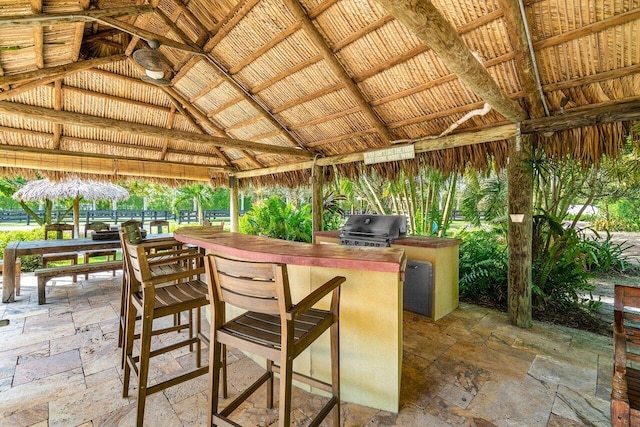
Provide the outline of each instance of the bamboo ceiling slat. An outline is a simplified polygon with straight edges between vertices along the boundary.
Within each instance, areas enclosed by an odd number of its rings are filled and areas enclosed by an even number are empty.
[[[110,23],[49,21],[40,34],[33,23],[0,27],[0,75],[17,75],[0,90],[10,102],[49,109],[142,124],[184,132],[223,136],[275,146],[302,146],[328,157],[380,148],[390,132],[392,139],[422,139],[440,134],[469,113],[484,106],[484,100],[468,87],[488,95],[466,75],[463,82],[449,70],[458,69],[450,56],[446,62],[375,0],[304,0],[299,4],[312,21],[312,27],[282,0],[158,0],[158,12],[108,19]],[[565,110],[588,112],[591,105],[640,96],[640,0],[617,1],[599,0],[530,0],[524,3],[544,96],[552,115],[558,115],[563,98],[568,98]],[[15,117],[9,113],[0,115],[1,143],[110,156],[136,156],[196,165],[235,165],[246,176],[249,171],[287,164],[288,173],[264,174],[248,182],[293,185],[308,176],[308,171],[295,171],[300,158],[207,145],[125,133]],[[526,107],[524,100],[532,84],[521,86],[516,67],[519,59],[507,32],[510,11],[501,9],[502,0],[431,0],[461,39],[465,48],[480,61],[498,89],[515,102],[502,104],[501,112],[509,114],[509,108]],[[163,88],[141,81],[144,71],[130,58],[82,71],[70,70],[54,89],[55,73],[78,59],[130,54],[148,43],[112,27],[119,22],[159,36],[194,48],[196,42],[222,70],[201,56],[163,45],[158,49],[171,64],[170,77],[173,87]],[[338,168],[355,176],[365,170],[391,176],[402,167],[414,172],[420,164],[452,170],[504,165],[507,151],[504,141],[421,154],[416,160],[364,168],[357,164]],[[605,125],[554,133],[546,143],[552,155],[570,155],[584,162],[599,162],[603,153],[614,153],[617,145],[609,140],[624,137],[624,125]],[[470,117],[456,128],[456,132],[486,128],[504,123],[504,117],[493,109],[488,114]],[[30,0],[0,0],[0,17],[34,15]],[[48,0],[42,3],[42,13],[79,13],[81,5],[77,0]],[[91,7],[105,9],[131,5],[125,0],[100,0]],[[16,76],[45,67],[34,83]],[[215,173],[212,185],[224,185],[224,175]],[[63,66],[46,76],[47,67]],[[334,58],[326,56],[325,48],[333,49]],[[322,40],[313,39],[316,29]]]
[[[318,51],[303,31],[298,31],[290,36],[288,39],[280,43],[277,47],[266,52],[240,71],[235,77],[247,87],[253,87],[256,81],[264,82],[277,75],[288,70],[305,61],[318,55]],[[286,52],[285,56],[282,52]]]

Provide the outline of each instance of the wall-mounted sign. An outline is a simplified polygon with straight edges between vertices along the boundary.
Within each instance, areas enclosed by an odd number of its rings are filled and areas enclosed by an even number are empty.
[[[413,144],[409,144],[385,149],[367,152],[364,153],[364,164],[370,164],[388,162],[415,158],[415,149]]]

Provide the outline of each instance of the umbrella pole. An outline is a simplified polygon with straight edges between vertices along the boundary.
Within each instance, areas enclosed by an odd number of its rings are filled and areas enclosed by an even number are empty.
[[[73,201],[73,210],[74,230],[74,234],[76,238],[80,238],[79,227],[79,205],[80,197],[76,197]]]

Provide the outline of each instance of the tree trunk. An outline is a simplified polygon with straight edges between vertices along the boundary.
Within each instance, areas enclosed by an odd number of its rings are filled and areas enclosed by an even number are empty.
[[[533,171],[529,156],[531,152],[532,142],[532,137],[528,135],[511,138],[508,143],[509,159],[508,167],[509,225],[508,248],[509,248],[508,307],[509,319],[512,324],[522,327],[530,327],[532,323],[531,298],[532,264],[532,225]],[[515,215],[523,215],[521,219]]]

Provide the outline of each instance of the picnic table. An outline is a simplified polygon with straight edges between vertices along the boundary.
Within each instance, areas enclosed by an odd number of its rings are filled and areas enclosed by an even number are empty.
[[[119,239],[113,240],[94,240],[91,238],[79,238],[77,239],[62,239],[46,240],[24,241],[15,241],[9,242],[5,248],[3,257],[4,261],[2,303],[9,303],[15,301],[15,270],[16,260],[19,256],[28,255],[37,255],[68,252],[92,251],[108,249],[116,249],[121,247],[121,243]],[[157,240],[174,238],[172,234],[162,234],[148,235],[146,240]]]

